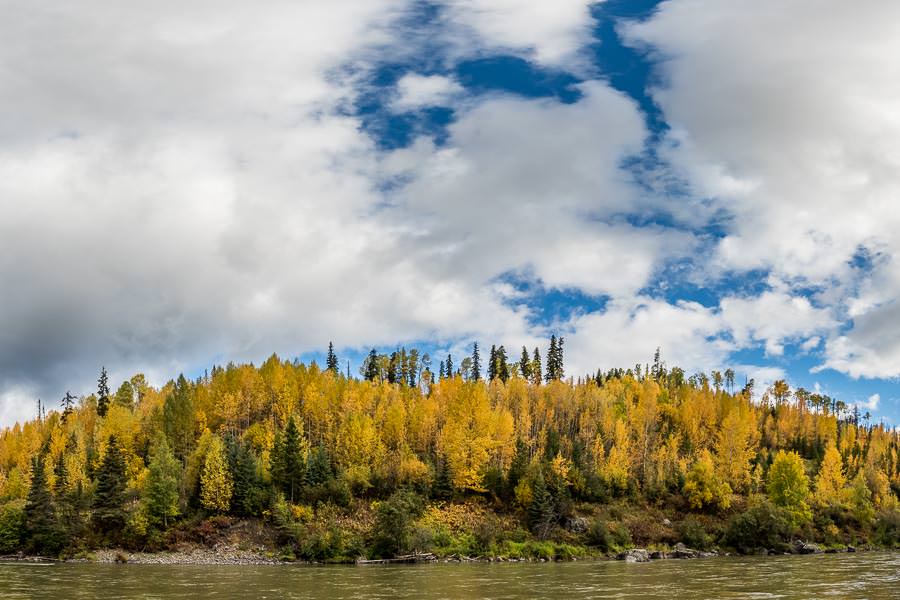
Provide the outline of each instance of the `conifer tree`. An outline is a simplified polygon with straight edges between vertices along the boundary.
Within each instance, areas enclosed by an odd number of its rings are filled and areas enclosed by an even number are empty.
[[[242,516],[250,516],[256,513],[257,507],[256,495],[259,484],[259,479],[256,466],[256,461],[247,444],[230,436],[227,440],[229,459],[229,463],[233,484],[233,489],[231,507],[233,513]]]
[[[42,450],[39,454],[32,458],[32,478],[25,505],[26,545],[30,551],[38,553],[46,552],[53,554],[59,551],[62,546],[62,538],[55,509],[46,478],[44,463],[46,450]]]
[[[511,462],[507,476],[507,486],[510,496],[526,473],[530,460],[529,451],[527,446],[521,437],[516,439],[515,449],[515,453]]]
[[[132,411],[134,407],[134,388],[130,381],[126,380],[120,386],[115,395],[114,400],[116,404]]]
[[[181,471],[181,465],[175,457],[164,435],[157,437],[151,452],[147,478],[144,491],[144,501],[151,523],[156,524],[162,523],[163,528],[168,528],[169,519],[179,516],[179,486]]]
[[[330,460],[325,445],[319,444],[309,455],[306,476],[306,484],[313,486],[317,486],[324,485],[328,480],[332,478],[332,472]]]
[[[488,380],[492,381],[498,377],[497,349],[495,345],[492,345],[491,347],[488,364]]]
[[[107,534],[120,532],[125,523],[125,490],[126,484],[124,460],[116,436],[112,434],[109,438],[106,451],[97,474],[95,491],[92,506],[92,524],[97,531]]]
[[[373,348],[368,355],[365,363],[364,376],[369,381],[374,381],[379,378],[380,373],[379,372],[378,355],[377,351]]]
[[[548,383],[556,379],[555,366],[555,360],[557,349],[557,343],[555,334],[551,336],[550,346],[547,355],[547,359],[545,379]]]
[[[445,377],[445,364],[443,360],[441,360],[439,364],[439,380],[443,380]]]
[[[105,367],[102,367],[98,382],[98,388],[97,413],[99,417],[105,417],[108,411],[110,400],[110,391],[108,383],[108,375]]]
[[[533,357],[531,365],[532,381],[533,385],[540,385],[543,371],[541,358],[539,348],[535,347],[533,353]]]
[[[271,470],[272,480],[276,487],[293,503],[299,496],[299,492],[305,483],[306,473],[306,461],[303,455],[303,445],[301,435],[293,416],[291,416],[283,433],[278,436],[271,454]]]
[[[193,397],[190,384],[183,375],[180,375],[175,384],[174,388],[167,396],[163,408],[163,428],[172,449],[177,458],[183,461],[190,455],[194,444],[194,416]]]
[[[415,387],[417,384],[419,368],[419,353],[417,349],[413,348],[407,353],[407,378],[409,387]],[[427,356],[426,354],[423,361]]]
[[[77,398],[73,395],[68,390],[65,395],[61,401],[61,405],[63,408],[62,417],[62,421],[65,423],[74,410],[74,403]]]
[[[522,376],[526,381],[531,379],[532,367],[527,349],[524,345],[522,348],[522,352],[519,363],[520,372]]]
[[[547,488],[545,480],[542,473],[538,472],[532,479],[531,483],[532,491],[532,501],[528,508],[528,523],[531,529],[539,538],[543,539],[547,537],[551,531],[556,520],[555,504]]]
[[[326,362],[326,366],[327,370],[331,371],[336,375],[338,374],[339,364],[338,359],[334,351],[333,342],[329,342],[327,357]]]
[[[446,456],[443,456],[438,464],[437,471],[432,487],[432,498],[439,500],[450,500],[453,496],[453,475],[449,460]]]
[[[388,368],[387,379],[390,384],[398,383],[400,376],[400,356],[399,351],[395,351],[391,354]]]
[[[504,382],[504,383],[508,381],[510,375],[509,370],[508,358],[504,346],[502,345],[496,350],[495,357],[496,367],[495,365],[496,376]]]
[[[454,375],[453,370],[453,363],[451,354],[448,354],[446,361],[446,376],[451,379]]]
[[[471,359],[471,363],[470,379],[474,381],[480,380],[481,376],[481,366],[480,355],[477,340],[473,346],[473,351]]]

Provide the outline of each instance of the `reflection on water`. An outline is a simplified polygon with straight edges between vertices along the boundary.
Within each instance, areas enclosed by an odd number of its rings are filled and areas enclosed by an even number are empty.
[[[726,558],[686,561],[669,560],[643,564],[608,562],[485,564],[445,564],[402,566],[187,566],[56,564],[52,565],[0,564],[0,599],[136,598],[254,598],[279,600],[316,598],[337,600],[382,598],[451,599],[610,598],[672,599],[707,598],[776,598],[797,599],[830,598],[900,599],[900,553],[862,553],[845,555]]]

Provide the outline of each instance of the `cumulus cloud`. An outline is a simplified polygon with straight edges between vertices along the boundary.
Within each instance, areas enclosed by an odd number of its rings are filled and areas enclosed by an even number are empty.
[[[427,76],[414,73],[407,73],[397,83],[398,96],[393,104],[394,108],[400,110],[408,110],[432,106],[448,105],[452,103],[455,97],[460,95],[463,91],[462,86],[451,78],[439,75],[431,75]]]
[[[853,375],[891,376],[900,373],[900,354],[893,352],[896,335],[889,331],[865,332],[867,322],[880,321],[878,314],[892,310],[880,306],[900,293],[894,260],[900,250],[900,213],[895,208],[900,186],[900,64],[893,58],[900,50],[897,33],[900,6],[888,0],[857,5],[838,1],[754,2],[717,2],[713,0],[675,0],[661,4],[652,19],[622,27],[630,44],[646,49],[659,59],[662,84],[652,91],[671,129],[662,153],[687,178],[697,195],[710,198],[732,217],[728,233],[719,243],[708,267],[712,274],[757,269],[771,272],[772,279],[790,287],[805,287],[838,312],[855,311],[853,329],[844,337],[829,336],[827,365]],[[863,266],[855,259],[861,254],[881,257]],[[873,278],[881,285],[866,285]]]

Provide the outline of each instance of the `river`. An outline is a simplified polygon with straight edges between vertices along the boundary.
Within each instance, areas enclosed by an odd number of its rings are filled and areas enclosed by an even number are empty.
[[[665,560],[646,564],[599,561],[557,563],[449,564],[378,566],[314,566],[292,565],[249,566],[176,566],[92,564],[63,564],[41,565],[14,563],[0,564],[0,599],[105,599],[164,598],[195,599],[244,598],[282,600],[293,599],[473,599],[592,598],[691,599],[695,598],[788,599],[839,598],[844,599],[900,599],[900,553],[875,552],[858,554]]]

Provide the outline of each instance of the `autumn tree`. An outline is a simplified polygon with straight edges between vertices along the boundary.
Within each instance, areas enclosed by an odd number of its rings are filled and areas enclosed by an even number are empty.
[[[205,509],[218,513],[226,513],[230,510],[233,487],[233,483],[223,442],[218,436],[214,436],[210,447],[207,452],[201,478],[201,504]]]
[[[779,449],[769,470],[767,485],[767,489],[769,497],[775,505],[783,508],[789,513],[794,524],[800,524],[809,520],[811,515],[807,501],[809,494],[809,483],[801,457],[795,451],[787,452]]]
[[[98,382],[97,411],[98,416],[105,417],[109,409],[110,397],[110,389],[108,383],[108,375],[105,367],[102,367]]]
[[[843,460],[835,445],[831,442],[826,450],[815,481],[815,498],[819,504],[825,506],[842,504],[846,498],[846,479],[843,469]]]

